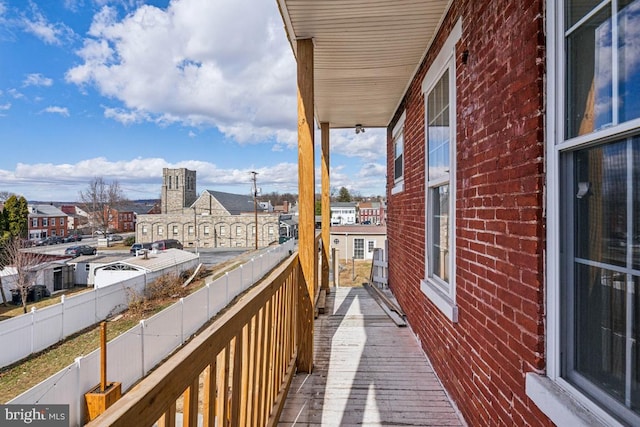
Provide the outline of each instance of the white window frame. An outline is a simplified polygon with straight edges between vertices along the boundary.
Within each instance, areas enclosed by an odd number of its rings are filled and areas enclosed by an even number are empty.
[[[422,83],[422,89],[425,105],[425,239],[424,279],[420,281],[420,289],[426,296],[452,323],[458,323],[458,307],[456,303],[455,266],[455,206],[456,182],[456,88],[455,46],[462,36],[462,21],[458,20],[426,74]],[[440,179],[430,182],[428,164],[428,134],[427,111],[428,94],[448,69],[449,75],[449,100],[450,130],[449,155],[450,163],[448,178],[444,181]],[[430,224],[430,190],[444,184],[446,181],[449,186],[449,234],[448,239],[450,258],[448,275],[449,284],[431,276],[429,254],[431,245],[429,232]]]
[[[401,115],[393,129],[392,134],[392,144],[394,165],[393,167],[394,181],[394,185],[391,191],[392,194],[396,194],[404,190],[405,156],[405,152],[404,147],[405,147],[404,134],[404,125],[406,118],[406,110]],[[396,146],[397,142],[400,137],[402,138],[402,173],[399,177],[395,177],[396,169],[395,165],[398,156],[396,154]]]
[[[546,148],[546,232],[547,245],[546,252],[546,332],[546,371],[542,373],[530,372],[526,374],[525,392],[535,405],[557,425],[603,425],[616,426],[621,425],[619,421],[599,406],[585,394],[561,377],[561,330],[562,326],[561,273],[561,258],[560,247],[562,234],[560,229],[561,215],[561,181],[560,160],[562,153],[595,140],[603,140],[617,134],[622,135],[640,126],[638,119],[566,140],[564,136],[565,110],[563,95],[565,91],[564,26],[564,1],[546,0],[547,47],[546,126],[545,135],[547,143]]]

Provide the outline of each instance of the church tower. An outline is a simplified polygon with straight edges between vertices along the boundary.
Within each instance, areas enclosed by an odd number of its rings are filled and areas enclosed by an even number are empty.
[[[179,214],[183,213],[183,209],[190,206],[197,199],[196,188],[196,171],[189,170],[185,168],[172,169],[168,168],[163,168],[163,181],[161,193],[161,214]]]

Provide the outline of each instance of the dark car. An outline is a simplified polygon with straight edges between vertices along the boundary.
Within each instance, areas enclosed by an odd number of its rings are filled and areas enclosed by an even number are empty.
[[[151,243],[135,243],[130,247],[130,252],[132,255],[136,255],[137,251],[144,249],[148,249],[147,250],[151,249],[152,245]]]
[[[107,240],[109,241],[113,241],[113,242],[117,241],[121,241],[124,239],[123,236],[116,234],[111,234],[107,236]]]
[[[82,240],[82,236],[78,234],[70,234],[62,239],[63,244],[64,243],[77,242]]]
[[[62,238],[57,236],[50,236],[41,241],[43,242],[41,244],[42,246],[46,245],[50,245],[62,243]]]
[[[162,240],[159,240],[152,243],[152,249],[158,250],[162,251],[170,248],[183,249],[183,246],[180,241],[179,241],[175,239],[166,239]]]
[[[97,252],[97,248],[87,245],[78,245],[69,247],[65,251],[65,255],[71,255],[75,257],[82,255],[95,255]]]

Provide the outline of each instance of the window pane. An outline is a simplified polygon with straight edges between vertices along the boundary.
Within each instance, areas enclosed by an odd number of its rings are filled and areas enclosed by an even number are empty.
[[[428,130],[427,134],[428,142],[428,152],[429,180],[444,176],[449,172],[449,141],[450,137],[449,120],[449,74],[447,70],[435,86],[428,96],[427,107],[428,108],[427,117]]]
[[[626,353],[626,287],[627,275],[604,269],[578,264],[576,268],[575,295],[575,307],[576,315],[574,320],[575,336],[575,369],[600,388],[618,400],[624,402],[625,391]]]
[[[567,55],[567,80],[566,84],[567,98],[567,138],[588,133],[612,122],[611,97],[612,99],[611,70],[612,59],[611,52],[611,40],[610,9],[605,8],[568,36],[566,41]]]
[[[357,259],[364,259],[364,239],[354,239],[354,258]]]
[[[618,15],[619,27],[618,55],[619,69],[619,90],[621,98],[619,104],[619,121],[623,122],[640,117],[640,98],[638,94],[640,91],[640,52],[638,44],[638,39],[640,36],[640,1],[635,1],[623,8],[620,4],[621,10]]]
[[[431,271],[433,275],[438,277],[448,283],[449,281],[449,185],[443,185],[443,186],[432,189],[432,228],[431,232],[432,236],[431,261]]]
[[[403,136],[402,131],[397,137],[395,141],[394,148],[394,155],[395,159],[394,164],[394,179],[398,179],[402,178],[403,174]]]
[[[633,138],[632,148],[633,158],[633,181],[632,192],[633,190],[632,200],[633,212],[640,213],[640,137]],[[632,249],[633,269],[640,269],[640,214],[637,214],[632,217]]]
[[[583,150],[577,153],[575,159],[575,179],[573,196],[575,200],[575,254],[579,258],[621,266],[626,265],[627,245],[626,239],[627,229],[627,170],[626,141],[615,143]]]
[[[596,6],[601,3],[601,0],[576,0],[574,1],[570,1],[566,3],[566,10],[567,28],[572,26],[578,21],[590,12]]]

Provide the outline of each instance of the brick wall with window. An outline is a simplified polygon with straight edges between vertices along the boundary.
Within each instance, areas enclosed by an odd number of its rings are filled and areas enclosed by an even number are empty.
[[[544,2],[470,1],[454,1],[441,29],[410,86],[387,132],[387,169],[395,170],[397,122],[403,120],[403,184],[400,188],[393,172],[387,175],[387,227],[389,239],[389,282],[437,373],[470,425],[549,425],[549,420],[525,393],[525,373],[545,371],[543,274],[545,234],[543,211],[544,165],[543,77],[544,69]]]

